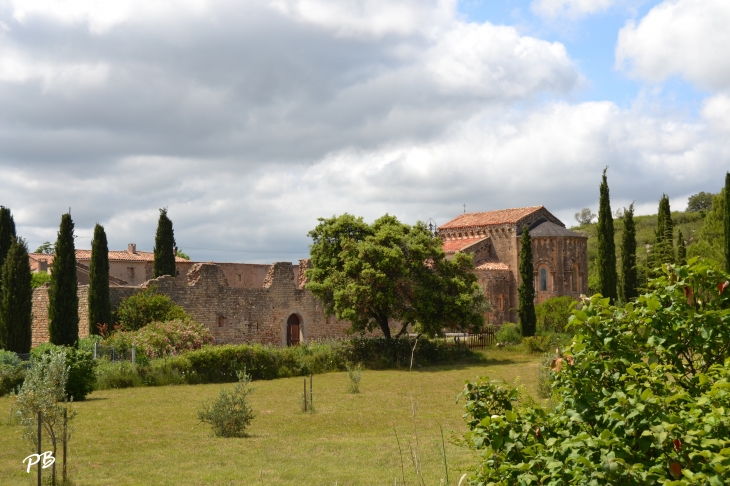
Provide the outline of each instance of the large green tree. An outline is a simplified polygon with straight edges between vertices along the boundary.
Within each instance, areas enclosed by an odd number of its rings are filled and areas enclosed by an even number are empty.
[[[78,342],[79,326],[78,300],[77,289],[78,285],[76,269],[76,261],[74,241],[74,224],[70,214],[63,214],[56,242],[49,291],[49,333],[51,343],[61,345],[74,345]]]
[[[659,203],[657,218],[657,226],[655,232],[655,242],[652,248],[651,263],[654,267],[653,272],[653,276],[658,277],[662,273],[657,269],[665,264],[673,263],[675,259],[673,243],[674,239],[673,230],[673,224],[668,196],[664,193]]]
[[[612,302],[615,302],[617,295],[617,282],[616,257],[614,235],[613,216],[611,210],[609,188],[607,183],[606,168],[604,168],[600,190],[599,208],[597,234],[597,261],[599,292],[605,297],[610,298]]]
[[[440,239],[434,236],[422,222],[410,227],[393,216],[385,215],[369,226],[362,218],[347,214],[320,219],[319,224],[309,234],[313,241],[310,248],[312,268],[307,270],[307,288],[322,302],[327,314],[351,322],[353,331],[362,332],[380,329],[386,338],[391,338],[390,326],[397,323],[401,326],[398,335],[404,333],[411,324],[416,331],[429,335],[439,334],[443,328],[472,329],[482,327],[487,306],[486,298],[478,285],[470,255],[457,253],[453,259],[447,261]]]
[[[713,195],[711,210],[707,211],[701,227],[693,243],[687,247],[687,252],[688,258],[698,256],[709,259],[715,266],[717,270],[725,269],[726,260],[725,259],[724,249],[725,241],[724,237],[725,199],[726,191],[723,187],[720,193]]]
[[[624,231],[622,235],[621,248],[621,270],[619,288],[620,299],[625,303],[638,296],[636,249],[636,229],[634,221],[634,207],[633,202],[624,213],[623,221],[624,225]]]
[[[172,222],[167,215],[167,208],[161,208],[155,240],[154,255],[154,264],[153,269],[155,278],[165,275],[176,276],[175,259],[175,240]]]
[[[724,192],[723,205],[724,215],[723,219],[724,239],[725,272],[730,273],[730,172],[726,173]]]
[[[523,337],[535,336],[537,320],[534,301],[535,297],[534,278],[534,269],[531,244],[531,238],[528,227],[524,226],[522,232],[520,248],[520,257],[519,270],[521,283],[518,288],[518,315],[522,330]]]
[[[0,269],[4,263],[6,256],[10,249],[16,237],[16,232],[14,220],[10,209],[0,205]],[[3,283],[0,280],[0,289]]]
[[[31,273],[26,243],[21,239],[17,239],[13,244],[8,252],[0,272],[3,284],[0,294],[0,342],[5,349],[19,353],[29,353],[31,348],[32,298]]]
[[[96,224],[92,242],[91,259],[89,273],[89,294],[88,299],[89,311],[88,322],[90,334],[99,334],[99,330],[98,325],[111,324],[111,314],[109,284],[109,266],[107,237],[104,228],[100,224]]]

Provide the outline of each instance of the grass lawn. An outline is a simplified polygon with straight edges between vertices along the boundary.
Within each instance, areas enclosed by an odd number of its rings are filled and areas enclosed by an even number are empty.
[[[390,371],[363,371],[360,394],[347,394],[348,378],[346,372],[314,376],[314,413],[302,413],[302,377],[256,382],[252,403],[257,415],[250,428],[251,437],[243,439],[214,438],[210,427],[197,421],[196,412],[204,399],[216,397],[223,385],[172,386],[100,391],[94,392],[87,401],[73,404],[78,413],[69,456],[70,477],[76,485],[240,485],[248,484],[336,485],[370,485],[401,484],[401,461],[394,431],[398,433],[402,449],[406,482],[416,484],[409,446],[416,447],[411,404],[415,403],[418,441],[425,484],[436,486],[445,475],[441,457],[440,424],[446,437],[446,453],[451,484],[456,484],[461,474],[475,464],[475,454],[450,442],[449,437],[461,435],[466,429],[462,419],[463,403],[455,404],[455,398],[465,382],[486,375],[521,381],[534,397],[539,357],[506,350],[489,350],[488,361],[478,365],[449,366]],[[33,451],[29,444],[21,439],[22,427],[6,425],[12,400],[0,397],[0,485],[35,485],[35,473],[27,474],[21,460]]]

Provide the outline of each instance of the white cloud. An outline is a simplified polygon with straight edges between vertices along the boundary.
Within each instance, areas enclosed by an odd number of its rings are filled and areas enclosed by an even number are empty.
[[[725,94],[721,94],[709,98],[704,101],[701,113],[713,128],[722,132],[730,133],[730,96]]]
[[[730,43],[730,3],[725,0],[673,0],[663,2],[650,10],[648,14],[637,23],[630,21],[620,30],[616,51],[616,66],[635,77],[652,82],[659,82],[673,75],[678,75],[704,89],[730,89],[730,60],[725,49]]]
[[[551,19],[566,17],[571,18],[576,18],[606,10],[618,2],[617,0],[533,0],[531,7],[532,11],[540,16]]]

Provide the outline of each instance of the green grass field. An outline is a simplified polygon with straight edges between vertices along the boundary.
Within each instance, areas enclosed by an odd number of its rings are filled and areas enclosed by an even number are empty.
[[[413,370],[363,371],[360,394],[347,393],[348,379],[346,372],[314,376],[314,413],[302,413],[302,378],[256,382],[252,402],[257,415],[252,424],[249,439],[227,439],[214,437],[210,428],[197,420],[196,411],[204,399],[215,397],[224,385],[191,385],[99,391],[93,393],[87,401],[73,404],[78,413],[70,449],[70,477],[75,485],[241,485],[247,484],[306,485],[359,485],[402,484],[402,464],[408,485],[417,483],[410,455],[416,447],[412,403],[417,407],[415,423],[425,485],[437,485],[445,476],[441,455],[440,425],[444,430],[450,484],[456,484],[461,474],[476,463],[474,453],[450,442],[450,437],[464,434],[463,403],[454,403],[465,382],[485,375],[520,381],[534,397],[539,357],[512,351],[494,350],[488,352],[488,361],[477,365],[418,368]],[[21,439],[22,427],[7,425],[12,399],[0,398],[0,485],[33,485],[35,473],[27,474],[21,460],[32,452],[30,445]],[[403,454],[402,462],[394,430],[398,433]]]

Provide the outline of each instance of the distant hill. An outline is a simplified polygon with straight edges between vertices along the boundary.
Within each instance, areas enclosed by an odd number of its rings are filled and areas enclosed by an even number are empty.
[[[701,245],[691,249],[695,245],[702,240],[702,229],[707,215],[707,211],[693,212],[679,212],[672,212],[674,227],[675,252],[678,228],[682,231],[688,250],[688,257],[697,254],[708,257],[715,257],[706,251],[696,252],[691,251],[703,248],[707,245]],[[655,233],[658,215],[634,216],[637,244],[637,266],[646,267],[647,254],[655,240]],[[596,262],[597,254],[597,223],[593,223],[586,225],[573,227],[572,230],[588,235],[589,285],[589,294],[598,293],[598,286]],[[620,251],[621,247],[620,243],[624,231],[623,218],[614,218],[615,239],[617,255],[617,264],[620,265],[621,256]],[[638,273],[642,273],[641,267]]]

